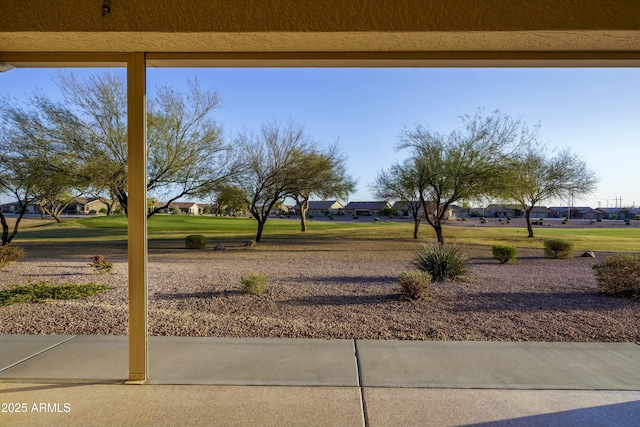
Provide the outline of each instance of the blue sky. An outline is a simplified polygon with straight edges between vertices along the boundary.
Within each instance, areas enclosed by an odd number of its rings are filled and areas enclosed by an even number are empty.
[[[159,69],[149,68],[148,73],[148,92],[161,85],[170,85],[185,91],[187,80],[197,76],[202,86],[218,90],[223,102],[215,117],[223,126],[227,139],[244,129],[257,129],[265,122],[276,120],[283,122],[290,120],[300,123],[313,138],[324,144],[338,142],[347,158],[351,173],[358,181],[358,188],[349,200],[372,200],[368,187],[379,171],[407,155],[394,149],[400,132],[405,126],[412,127],[419,123],[445,133],[461,126],[460,115],[475,113],[479,107],[488,112],[498,109],[503,113],[524,119],[530,126],[541,124],[540,140],[552,148],[569,148],[587,162],[601,178],[598,188],[592,195],[574,200],[575,205],[598,207],[615,206],[617,198],[622,198],[622,205],[640,204],[640,69],[615,68],[601,69],[556,68],[552,69],[317,69],[312,68],[298,69]],[[17,69],[0,75],[0,95],[12,95],[19,99],[33,88],[42,88],[55,96],[57,91],[50,78],[58,70],[42,69]],[[79,77],[96,70],[73,70]],[[565,205],[568,201],[549,201],[548,205]]]

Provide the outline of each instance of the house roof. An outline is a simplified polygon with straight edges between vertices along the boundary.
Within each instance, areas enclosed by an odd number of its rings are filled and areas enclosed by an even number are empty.
[[[582,213],[586,213],[591,211],[595,211],[595,209],[588,207],[583,207],[585,208],[580,208],[579,212]]]
[[[171,208],[187,209],[192,207],[195,206],[199,206],[197,203],[193,202],[171,202],[168,207]],[[156,207],[164,207],[166,204],[166,202],[156,202]]]
[[[335,200],[331,201],[309,201],[309,209],[312,210],[325,210],[339,208],[343,208],[344,206],[342,204]],[[297,206],[296,204],[295,208],[299,208],[298,204]],[[340,206],[335,206],[337,204]]]
[[[414,204],[414,205],[420,203],[417,201],[412,201],[404,202],[398,201],[393,204],[392,208],[396,210],[403,210],[408,208],[409,207],[409,203]]]
[[[349,202],[345,207],[345,209],[361,209],[366,210],[364,209],[375,210],[381,210],[390,207],[390,203],[386,201],[365,201],[361,202]]]
[[[572,207],[566,206],[557,206],[553,207],[549,207],[549,209],[557,212],[566,211],[570,209],[570,210],[575,211],[579,211],[582,209],[586,208],[587,207],[583,207],[573,206]]]
[[[535,206],[532,208],[532,212],[547,212],[549,209],[545,206]]]
[[[85,205],[100,200],[97,198],[91,198],[79,196],[77,197],[75,197],[74,200],[77,204]]]
[[[627,212],[632,212],[635,210],[632,208],[600,208],[601,211],[608,213]],[[636,209],[635,209],[636,211],[638,210]]]
[[[489,204],[486,208],[487,210],[496,209],[503,209],[518,210],[522,210],[521,206],[517,204]]]

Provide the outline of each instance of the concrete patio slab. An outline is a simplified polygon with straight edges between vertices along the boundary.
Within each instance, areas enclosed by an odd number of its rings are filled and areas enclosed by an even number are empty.
[[[423,426],[516,426],[545,427],[552,426],[575,427],[624,427],[640,425],[640,392],[618,391],[536,390],[493,390],[382,388],[364,388],[364,394],[370,427]]]
[[[191,337],[149,337],[149,383],[158,384],[272,385],[355,386],[359,385],[353,340],[195,338]],[[51,336],[41,336],[35,339],[23,339],[18,336],[6,336],[2,346],[3,358],[13,365],[0,372],[0,379],[37,380],[94,381],[124,382],[128,377],[128,338],[124,336],[78,336],[71,339]]]
[[[0,383],[0,396],[4,397],[3,401],[24,402],[27,408],[26,412],[0,413],[0,426],[29,427],[45,426],[49,427],[102,426],[116,427],[121,426],[161,427],[168,426],[279,426],[318,426],[363,427],[363,419],[360,390],[354,387],[294,387],[198,386],[161,385],[145,386],[104,384],[66,384]]]
[[[35,355],[54,347],[74,337],[73,335],[0,335],[0,372]]]
[[[353,340],[287,339],[194,338],[180,337],[149,337],[150,376],[149,383],[156,384],[283,385],[338,386],[358,386],[358,377]]]
[[[580,343],[452,342],[380,341],[361,341],[356,343],[362,376],[362,385],[366,387],[426,387],[449,388],[528,389],[633,390],[640,390],[640,346],[634,343]]]
[[[128,342],[127,337],[117,336],[76,336],[44,352],[37,354],[21,363],[10,368],[0,372],[0,379],[7,378],[25,380],[35,380],[94,381],[109,381],[120,382],[128,380]],[[41,336],[46,341],[51,337]]]

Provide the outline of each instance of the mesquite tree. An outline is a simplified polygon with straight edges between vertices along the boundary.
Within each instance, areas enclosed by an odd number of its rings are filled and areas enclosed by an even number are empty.
[[[401,134],[398,149],[410,149],[409,165],[413,174],[415,188],[427,222],[433,227],[439,244],[444,244],[442,229],[446,214],[452,204],[460,200],[469,200],[488,195],[501,195],[504,176],[509,169],[511,156],[521,147],[528,145],[535,137],[535,132],[530,132],[524,122],[502,114],[498,111],[486,116],[480,110],[473,116],[462,116],[462,127],[447,134],[434,131],[418,124],[414,129],[405,129]]]
[[[505,175],[504,185],[504,198],[517,202],[525,212],[528,233],[528,237],[534,237],[533,228],[531,222],[531,211],[543,200],[557,199],[583,195],[590,193],[595,190],[598,180],[594,171],[577,155],[567,150],[549,153],[545,146],[531,146],[513,159],[509,173]]]

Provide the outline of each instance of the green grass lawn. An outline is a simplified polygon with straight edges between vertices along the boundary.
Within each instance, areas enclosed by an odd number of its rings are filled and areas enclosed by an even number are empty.
[[[444,229],[445,241],[461,244],[484,245],[490,246],[499,243],[522,247],[542,248],[544,239],[562,238],[574,241],[577,251],[640,252],[640,228],[535,228],[535,238],[528,238],[526,229],[509,227],[477,227],[449,226]],[[299,231],[299,221],[294,219],[274,219],[267,220],[262,240],[271,238],[286,239],[325,239],[330,238],[386,240],[391,239],[412,240],[413,224],[409,222],[377,222],[310,220],[306,234]],[[148,239],[182,239],[189,234],[203,234],[213,239],[246,240],[254,238],[257,226],[253,218],[154,215],[148,222]],[[122,216],[107,217],[95,217],[67,220],[60,224],[54,222],[21,230],[14,241],[42,241],[56,239],[68,241],[88,241],[127,240],[127,218]],[[429,242],[435,240],[435,235],[429,224],[421,224],[420,241]]]

